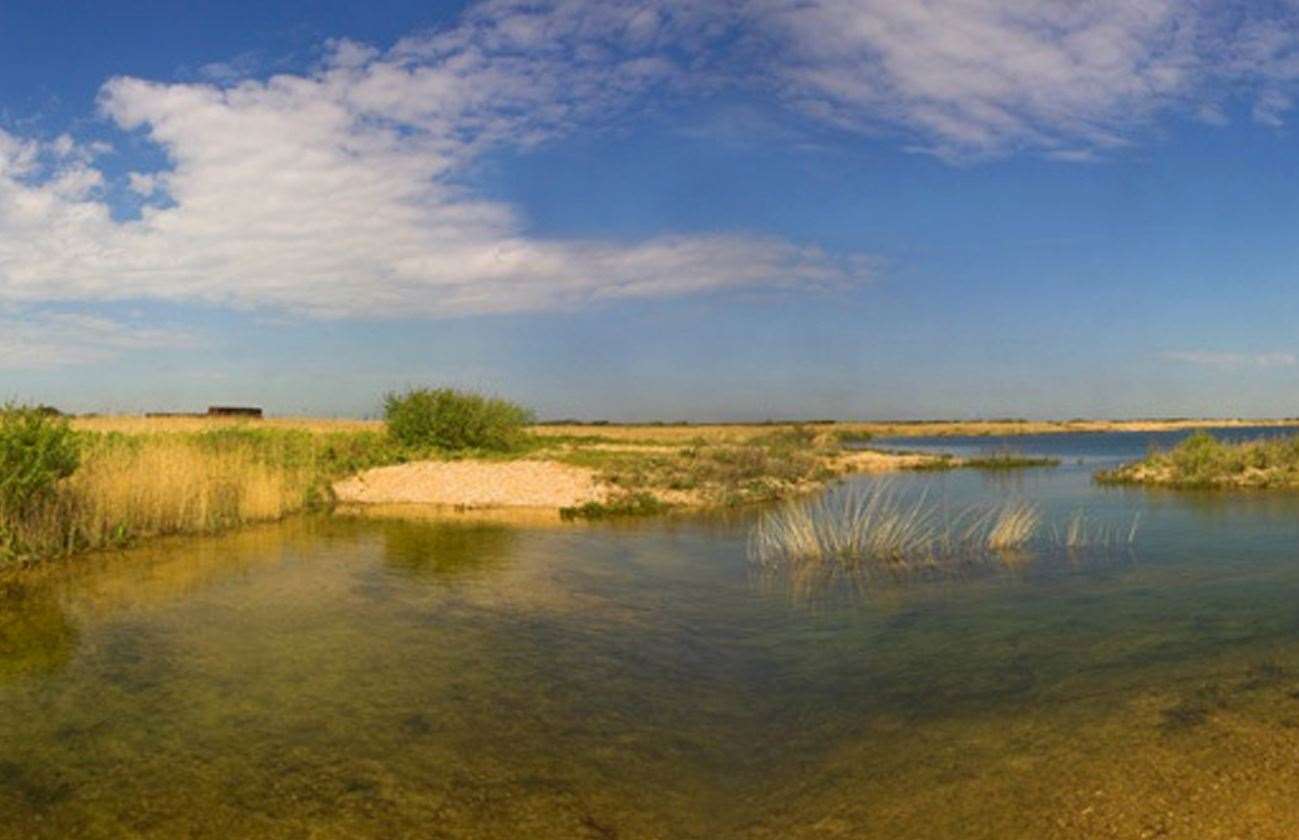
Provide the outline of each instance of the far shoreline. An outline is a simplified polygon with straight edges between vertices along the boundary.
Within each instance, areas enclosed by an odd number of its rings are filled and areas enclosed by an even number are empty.
[[[1235,418],[1148,418],[1120,420],[1081,419],[1057,420],[986,420],[788,421],[753,423],[619,423],[598,421],[577,423],[543,423],[532,427],[533,432],[541,436],[560,436],[583,435],[617,438],[624,437],[692,438],[703,432],[715,435],[741,434],[759,429],[804,426],[833,430],[840,435],[881,438],[928,437],[990,437],[1074,433],[1157,432],[1222,428],[1299,428],[1299,418],[1271,418],[1257,419]]]

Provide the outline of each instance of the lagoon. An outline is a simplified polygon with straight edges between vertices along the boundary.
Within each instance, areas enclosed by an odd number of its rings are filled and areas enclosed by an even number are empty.
[[[0,583],[0,836],[33,837],[831,838],[836,837],[1290,837],[1299,816],[1299,520],[1299,495],[1157,491],[1094,485],[1091,472],[1110,461],[1144,454],[1150,435],[1040,436],[1009,441],[1026,452],[1062,458],[1061,467],[995,475],[966,471],[852,478],[960,505],[1021,497],[1040,505],[1051,523],[1081,509],[1097,521],[1142,522],[1132,546],[1084,553],[1046,550],[1005,562],[812,586],[755,570],[745,547],[759,510],[595,524],[310,516],[207,540],[161,540],[131,551],[84,557]],[[960,454],[1001,441],[943,439],[931,445]]]

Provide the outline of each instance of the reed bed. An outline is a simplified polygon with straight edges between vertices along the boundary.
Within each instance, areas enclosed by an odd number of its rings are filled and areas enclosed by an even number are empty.
[[[118,547],[142,538],[179,534],[211,534],[252,523],[272,521],[330,501],[329,481],[365,467],[406,458],[379,433],[361,432],[317,434],[301,430],[242,429],[228,428],[191,433],[160,433],[139,435],[80,433],[80,466],[71,476],[59,482],[51,496],[22,517],[0,517],[0,567],[7,561],[65,556],[79,551]]]
[[[749,551],[752,560],[765,567],[834,566],[849,568],[914,568],[998,558],[1020,557],[1033,547],[1112,547],[1135,540],[1139,522],[1135,519],[1127,528],[1090,520],[1078,512],[1061,529],[1045,526],[1040,507],[1026,500],[1011,500],[989,507],[948,510],[923,494],[907,499],[882,482],[868,489],[829,494],[816,499],[793,501],[763,515],[750,532]]]

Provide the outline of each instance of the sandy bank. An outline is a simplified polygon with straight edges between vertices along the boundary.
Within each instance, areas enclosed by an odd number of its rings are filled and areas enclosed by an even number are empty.
[[[489,461],[460,460],[456,461],[426,461],[372,469],[332,485],[340,505],[431,505],[454,508],[502,508],[559,509],[607,499],[611,491],[599,481],[595,470],[546,460]],[[902,455],[868,451],[847,453],[829,461],[836,473],[869,473],[905,469],[930,459],[926,456]],[[653,488],[655,495],[669,504],[688,507],[703,504],[698,494]]]
[[[339,502],[345,504],[424,504],[477,508],[500,507],[561,508],[603,499],[607,494],[598,484],[593,470],[543,460],[491,461],[460,460],[418,462],[373,469],[336,483],[333,488]]]

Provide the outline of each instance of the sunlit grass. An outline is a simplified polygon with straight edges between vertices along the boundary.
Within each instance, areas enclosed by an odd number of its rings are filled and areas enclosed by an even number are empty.
[[[1299,488],[1299,435],[1272,436],[1237,442],[1223,441],[1206,432],[1198,432],[1189,436],[1170,449],[1152,451],[1142,460],[1096,474],[1101,483],[1124,483],[1153,484],[1187,488],[1239,487],[1276,488]]]
[[[1045,526],[1043,513],[1036,504],[1015,498],[993,506],[948,510],[924,493],[906,499],[884,481],[864,490],[858,489],[790,502],[763,514],[750,533],[749,550],[752,560],[763,566],[836,565],[844,567],[913,568],[959,563],[1022,553],[1035,547],[1054,548],[1114,547],[1135,542],[1139,522],[1135,518],[1128,527],[1089,521],[1081,512],[1072,516],[1062,529]]]
[[[987,533],[985,543],[988,549],[995,551],[1004,551],[1023,548],[1032,538],[1040,523],[1041,517],[1040,511],[1036,506],[1026,502],[1019,501],[1005,504],[998,510],[996,518]]]
[[[141,415],[89,415],[70,418],[71,425],[76,430],[86,432],[131,434],[195,433],[235,429],[250,431],[264,430],[271,431],[295,430],[319,434],[357,432],[382,432],[385,426],[381,420],[364,420],[344,418],[275,417],[256,420],[232,417],[182,416],[148,417]]]
[[[57,485],[55,492],[38,507],[19,516],[0,517],[0,560],[45,558],[128,544],[136,539],[173,534],[209,534],[252,523],[275,520],[329,501],[329,481],[361,468],[401,460],[407,456],[383,435],[371,431],[317,434],[301,430],[250,429],[230,426],[198,432],[179,432],[136,435],[81,433],[81,467]]]

